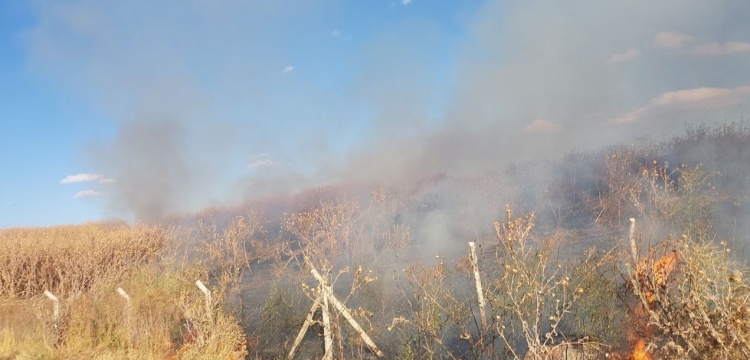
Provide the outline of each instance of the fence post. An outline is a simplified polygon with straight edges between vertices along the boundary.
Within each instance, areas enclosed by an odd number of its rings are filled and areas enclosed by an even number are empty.
[[[130,342],[132,346],[133,341],[132,326],[131,314],[132,310],[131,309],[131,299],[125,290],[120,287],[119,286],[116,290],[119,295],[125,299],[125,312],[127,329],[129,342]]]
[[[471,264],[473,268],[473,271],[478,299],[482,328],[480,332],[480,336],[483,336],[487,328],[487,323],[485,309],[485,300],[483,294],[483,290],[481,282],[480,271],[478,265],[478,260],[476,250],[475,242],[469,242]]]
[[[117,288],[117,293],[121,296],[126,300],[126,305],[129,309],[131,303],[131,299],[129,295],[127,294],[125,290],[120,287]]]
[[[205,296],[205,301],[206,313],[210,320],[213,321],[213,317],[211,309],[212,308],[211,303],[212,303],[211,296],[211,291],[199,280],[197,280],[195,284],[204,294]]]
[[[328,299],[326,294],[321,287],[322,303],[322,315],[324,335],[324,355],[323,360],[333,360],[333,353],[332,348],[333,342],[332,335],[333,333],[329,314],[329,310]]]
[[[47,290],[45,290],[44,295],[50,299],[54,303],[53,310],[54,322],[53,327],[54,325],[55,337],[54,344],[56,345],[59,340],[60,333],[59,331],[59,327],[60,309],[59,300],[54,294]]]
[[[308,329],[310,325],[314,324],[314,315],[316,311],[320,306],[322,302],[323,296],[323,292],[321,291],[316,298],[310,310],[307,315],[305,320],[297,336],[287,357],[287,360],[292,360]]]
[[[353,329],[358,333],[365,343],[376,356],[380,358],[384,358],[384,353],[380,350],[368,335],[355,320],[345,305],[340,302],[335,296],[331,288],[327,284],[325,280],[315,268],[312,268],[311,272],[314,277],[319,281],[320,287],[326,299],[330,301],[335,309],[348,321]]]
[[[636,268],[638,264],[638,248],[636,242],[635,236],[635,232],[636,218],[630,218],[629,239],[631,250],[631,255],[633,263],[634,268]]]

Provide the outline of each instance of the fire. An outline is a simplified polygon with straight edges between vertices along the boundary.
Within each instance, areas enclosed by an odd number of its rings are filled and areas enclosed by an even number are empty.
[[[639,338],[635,346],[631,355],[631,360],[651,360],[652,358],[648,352],[646,348],[646,342],[644,338]]]
[[[677,252],[671,252],[663,256],[649,266],[649,258],[645,259],[636,267],[636,275],[642,285],[642,290],[649,309],[657,299],[656,289],[651,287],[644,281],[649,272],[653,279],[653,283],[657,288],[666,286],[670,275],[676,270],[681,255]],[[628,330],[628,338],[634,345],[628,359],[635,360],[651,360],[652,356],[647,349],[647,338],[653,337],[653,328],[648,325],[648,314],[644,304],[638,303],[634,308],[631,319],[632,323]]]

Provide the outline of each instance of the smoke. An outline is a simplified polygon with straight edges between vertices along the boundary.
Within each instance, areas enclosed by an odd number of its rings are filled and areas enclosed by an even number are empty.
[[[743,15],[750,12],[750,3],[743,0],[592,1],[490,1],[452,6],[424,3],[401,8],[374,3],[353,7],[339,1],[227,1],[106,2],[75,0],[37,2],[38,23],[26,36],[32,70],[101,109],[113,135],[91,140],[92,171],[114,177],[107,212],[142,219],[157,218],[166,214],[335,183],[371,183],[402,184],[443,174],[472,177],[497,172],[508,164],[553,157],[575,149],[593,149],[645,135],[667,136],[681,132],[684,124],[738,118],[750,113],[750,68],[750,26]],[[263,166],[248,166],[260,152],[268,154]]]
[[[480,174],[508,163],[555,156],[573,149],[588,150],[614,143],[626,142],[643,135],[671,136],[683,131],[684,124],[738,118],[750,112],[750,102],[743,92],[750,79],[747,70],[748,54],[709,59],[694,53],[689,47],[664,50],[655,44],[667,30],[693,34],[695,44],[729,40],[750,41],[748,26],[737,14],[750,9],[750,4],[739,1],[708,3],[700,1],[669,1],[656,4],[644,1],[618,1],[610,2],[578,1],[559,3],[544,1],[523,2],[512,6],[500,1],[487,4],[473,24],[470,39],[462,50],[456,71],[458,80],[453,97],[447,102],[440,126],[395,144],[378,137],[372,141],[373,146],[353,156],[352,164],[368,164],[354,167],[350,173],[369,178],[380,173],[412,173],[427,175],[442,172],[457,174]],[[701,93],[708,86],[721,95],[708,100],[699,96],[663,103],[670,94]],[[617,121],[626,118],[633,121]]]

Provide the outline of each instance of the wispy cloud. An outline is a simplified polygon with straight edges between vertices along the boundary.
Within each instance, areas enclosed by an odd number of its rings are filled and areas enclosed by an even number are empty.
[[[260,159],[262,160],[258,160],[252,161],[248,163],[248,167],[253,169],[256,168],[269,166],[277,164],[272,160],[270,159]]]
[[[295,66],[288,65],[290,66],[285,66],[281,71],[282,74],[287,74],[293,72],[295,68],[293,67]]]
[[[750,53],[750,43],[735,41],[730,41],[722,43],[715,42],[697,45],[692,48],[691,52],[698,55],[707,56],[718,56],[734,54]]]
[[[750,101],[750,86],[743,86],[734,89],[724,88],[710,88],[706,87],[668,92],[663,94],[658,97],[653,99],[649,105],[643,107],[619,117],[611,120],[609,122],[616,125],[628,124],[647,119],[655,119],[666,114],[683,111],[710,110],[725,108]]]
[[[335,29],[331,31],[331,36],[338,39],[344,40],[348,40],[352,38],[352,35],[345,32],[339,29]]]
[[[414,0],[401,0],[401,4],[404,6],[406,6],[410,5],[413,1]]]
[[[99,191],[91,189],[87,189],[89,190],[83,190],[76,193],[73,197],[75,199],[80,199],[94,197],[99,196],[101,193]]]
[[[524,127],[523,131],[527,133],[534,133],[555,132],[560,131],[562,127],[558,124],[545,119],[537,119],[532,122],[528,124]]]
[[[278,163],[271,159],[271,153],[264,152],[259,154],[251,156],[250,160],[247,165],[249,169],[253,169],[270,166],[278,164]]]
[[[638,57],[641,53],[640,49],[634,48],[630,48],[625,51],[626,52],[611,55],[606,62],[609,64],[616,64],[625,62],[630,61]]]
[[[74,175],[69,175],[60,181],[60,184],[67,184],[87,182],[98,182],[103,184],[110,183],[114,182],[114,180],[110,178],[104,177],[106,176],[99,174],[81,173]]]
[[[670,49],[678,49],[691,42],[694,40],[694,37],[686,34],[675,32],[660,32],[654,37],[653,41],[656,46],[661,48]]]
[[[750,43],[739,41],[728,41],[726,42],[715,42],[699,43],[692,46],[689,51],[696,55],[712,57],[734,54],[750,53]],[[685,48],[689,43],[696,43],[696,39],[692,36],[686,34],[675,32],[660,32],[653,39],[654,45],[660,48],[676,50]]]

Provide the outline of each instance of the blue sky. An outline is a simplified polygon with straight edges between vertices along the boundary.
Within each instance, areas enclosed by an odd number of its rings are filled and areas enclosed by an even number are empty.
[[[0,182],[0,227],[52,225],[115,218],[132,220],[230,203],[332,183],[368,181],[406,181],[440,173],[472,176],[510,161],[553,156],[574,149],[591,148],[648,134],[656,137],[679,133],[683,123],[737,120],[750,114],[750,26],[743,14],[750,13],[750,3],[743,0],[608,1],[377,1],[310,0],[306,1],[181,1],[10,0],[0,3],[0,158],[5,170]]]

